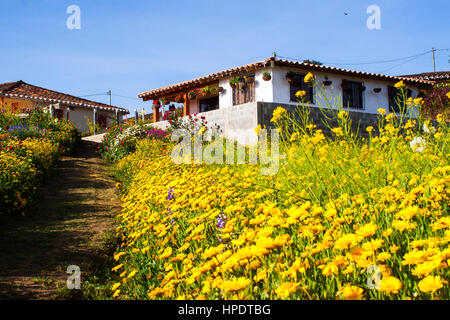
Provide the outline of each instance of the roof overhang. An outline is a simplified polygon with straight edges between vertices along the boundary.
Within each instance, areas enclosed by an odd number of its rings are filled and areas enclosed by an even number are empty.
[[[191,80],[182,82],[175,84],[144,92],[138,95],[138,98],[142,98],[145,101],[157,99],[185,92],[199,86],[204,86],[216,83],[222,79],[244,73],[275,66],[290,67],[297,68],[313,72],[331,73],[340,75],[396,82],[403,80],[406,84],[413,85],[419,88],[432,88],[433,82],[431,81],[407,77],[385,75],[351,70],[315,64],[312,64],[281,59],[271,57],[265,60],[215,73]]]

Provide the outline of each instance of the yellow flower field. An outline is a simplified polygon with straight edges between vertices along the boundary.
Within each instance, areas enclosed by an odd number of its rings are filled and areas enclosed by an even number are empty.
[[[309,123],[293,132],[284,131],[283,120],[291,120],[287,112],[278,108],[273,119],[281,133],[283,150],[286,156],[281,160],[278,174],[271,176],[262,176],[258,165],[175,165],[170,158],[171,143],[145,139],[138,144],[137,151],[118,162],[117,171],[124,176],[123,210],[118,219],[117,235],[122,242],[114,256],[117,265],[113,268],[120,280],[112,287],[111,296],[120,299],[449,299],[450,232],[449,199],[450,167],[448,156],[448,126],[442,118],[434,133],[418,132],[416,120],[400,121],[396,116],[380,114],[380,134],[372,137],[372,128],[368,128],[369,138],[358,140],[348,131],[345,110],[339,113],[339,129],[332,130],[333,138],[329,138]]]

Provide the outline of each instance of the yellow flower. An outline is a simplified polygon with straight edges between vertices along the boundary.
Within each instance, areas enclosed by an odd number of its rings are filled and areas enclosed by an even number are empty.
[[[350,285],[346,285],[345,287],[341,288],[341,290],[337,294],[346,300],[361,300],[363,296],[363,289],[360,288],[356,286]]]
[[[119,289],[115,291],[113,295],[113,298],[116,298],[120,293],[120,289]]]
[[[302,90],[298,91],[297,91],[295,95],[297,98],[301,98],[305,96],[306,96],[307,92],[306,94],[306,91]]]
[[[345,118],[348,114],[348,112],[343,110],[342,110],[338,113],[338,118],[340,119],[344,119],[344,116]]]
[[[225,291],[238,291],[250,285],[251,281],[251,280],[244,277],[239,277],[241,278],[235,278],[232,280],[226,280],[222,282],[219,286],[219,288]]]
[[[280,106],[278,106],[273,112],[273,118],[272,116],[271,122],[278,122],[286,112],[286,109],[285,109]]]
[[[287,297],[291,294],[297,291],[300,285],[299,283],[288,282],[284,282],[275,290],[276,294],[281,297]]]
[[[299,133],[297,132],[295,132],[291,135],[290,142],[294,142],[294,141],[298,140],[299,136]]]
[[[370,133],[372,132],[374,128],[372,127],[374,126],[368,126],[366,129],[367,132]]]
[[[170,257],[172,253],[172,249],[171,247],[167,247],[164,251],[160,256],[160,257],[158,258],[163,259]]]
[[[385,115],[386,114],[386,110],[382,108],[380,108],[376,110],[382,115]]]
[[[258,137],[259,135],[259,133],[261,129],[261,125],[259,123],[256,128],[254,130],[257,135]]]
[[[425,278],[419,282],[418,286],[421,291],[424,292],[431,292],[433,293],[443,287],[443,282],[439,276],[432,276],[430,275]]]
[[[446,95],[450,100],[450,91],[446,93]]]
[[[401,282],[397,278],[390,276],[386,277],[382,277],[384,278],[380,280],[380,286],[379,290],[388,293],[398,293],[402,286]]]
[[[139,270],[135,270],[131,271],[127,277],[127,278],[131,278],[135,276],[138,271]]]
[[[403,80],[402,80],[398,82],[394,85],[395,88],[399,89],[403,89],[407,86],[405,85]]]
[[[304,82],[308,84],[314,81],[314,75],[310,72],[305,76],[304,81]]]
[[[117,283],[115,283],[112,288],[112,291],[114,291],[119,287],[121,286],[121,283],[119,282]]]
[[[341,127],[336,127],[338,128],[332,128],[331,131],[335,134],[337,135],[335,136],[342,136],[344,135],[343,131]]]
[[[124,266],[122,265],[124,264],[120,264],[116,266],[111,269],[111,270],[115,272]]]
[[[423,104],[423,98],[417,98],[413,100],[414,102],[414,104],[419,105],[419,106]]]

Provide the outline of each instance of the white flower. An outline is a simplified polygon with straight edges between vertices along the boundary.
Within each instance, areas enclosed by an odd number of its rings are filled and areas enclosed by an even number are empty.
[[[426,145],[426,141],[424,138],[420,137],[414,137],[412,141],[410,143],[410,147],[411,147],[413,151],[417,152],[421,152],[425,149]]]
[[[428,127],[428,126],[425,122],[423,125],[423,130],[424,132],[429,134],[432,133],[434,134],[436,131],[436,129],[432,126]]]

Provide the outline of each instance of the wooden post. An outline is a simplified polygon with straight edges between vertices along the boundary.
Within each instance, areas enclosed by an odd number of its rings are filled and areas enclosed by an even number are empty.
[[[93,112],[93,135],[96,135],[96,124],[97,112],[97,108],[94,107]]]
[[[190,104],[188,98],[188,94],[184,94],[184,99],[183,112],[183,116],[186,116],[190,114]]]
[[[154,105],[153,106],[153,123],[159,122],[160,118],[159,111],[159,107],[158,107]]]

